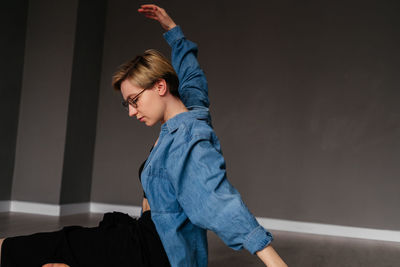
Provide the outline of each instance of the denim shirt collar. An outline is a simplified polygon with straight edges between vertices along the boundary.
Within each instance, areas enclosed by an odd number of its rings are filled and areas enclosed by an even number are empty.
[[[189,118],[193,118],[193,117],[200,120],[205,120],[209,122],[211,121],[210,115],[209,113],[209,109],[201,106],[190,106],[192,107],[188,107],[188,111],[180,113],[166,121],[161,127],[161,131],[167,131],[171,134],[172,133],[179,128],[180,125]]]

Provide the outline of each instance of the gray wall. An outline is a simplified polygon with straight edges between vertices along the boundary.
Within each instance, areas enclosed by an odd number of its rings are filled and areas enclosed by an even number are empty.
[[[0,171],[0,200],[9,200],[11,197],[12,179],[14,167],[17,128],[18,122],[18,115],[21,91],[22,76],[24,57],[24,49],[28,1],[8,1],[2,4],[0,11],[0,31],[2,34],[2,40],[0,43],[0,129],[0,160],[1,164]]]
[[[63,162],[68,104],[72,63],[76,17],[77,1],[60,1],[43,0],[39,1],[31,1],[29,6],[25,53],[25,58],[22,87],[15,165],[12,193],[13,200],[33,201],[47,203],[57,203],[60,197],[61,177]]]
[[[397,1],[274,1],[248,1],[244,3],[205,0],[201,1],[158,1],[182,27],[187,37],[200,45],[199,59],[209,81],[212,116],[216,132],[220,138],[227,164],[229,179],[239,190],[246,203],[256,216],[345,225],[400,230],[400,215],[397,211],[400,203],[400,168],[398,163],[400,156],[400,98],[398,77],[400,57],[399,17],[400,5]],[[142,193],[137,174],[138,167],[147,155],[158,134],[159,127],[148,128],[129,118],[120,105],[121,96],[110,88],[111,77],[118,65],[149,48],[155,48],[169,55],[169,48],[163,39],[161,27],[154,21],[147,20],[135,12],[142,1],[114,0],[97,2],[95,7],[87,1],[41,1],[16,2],[9,10],[21,4],[21,12],[9,13],[16,29],[5,31],[16,42],[0,44],[5,58],[0,67],[9,74],[1,76],[1,178],[0,198],[56,204],[76,203],[89,201],[116,204],[140,205]]]
[[[240,2],[207,0],[203,1],[158,1],[182,27],[187,37],[200,45],[199,58],[208,78],[210,91],[211,107],[215,129],[220,138],[227,163],[229,179],[239,190],[248,206],[257,216],[385,229],[400,229],[400,215],[397,211],[400,203],[400,168],[398,163],[400,156],[400,99],[398,75],[399,71],[399,4],[395,1],[254,1]],[[111,77],[118,65],[146,49],[155,48],[169,55],[169,49],[162,37],[162,29],[156,22],[147,20],[135,12],[141,2],[120,0],[109,2],[104,48],[92,191],[92,201],[120,204],[140,205],[141,193],[137,170],[158,134],[158,127],[150,130],[129,117],[120,107],[121,97],[110,88]]]

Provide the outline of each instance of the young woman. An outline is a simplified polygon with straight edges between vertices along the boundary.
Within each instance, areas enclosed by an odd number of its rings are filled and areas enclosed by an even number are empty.
[[[122,93],[123,105],[129,110],[129,115],[150,126],[161,123],[161,129],[159,137],[151,149],[150,154],[139,170],[139,176],[144,190],[143,215],[137,220],[118,212],[105,214],[102,222],[96,228],[87,228],[75,226],[63,228],[60,232],[42,233],[24,237],[7,238],[4,243],[2,267],[13,266],[13,262],[32,267],[28,260],[35,262],[36,267],[50,262],[63,264],[46,264],[45,266],[132,266],[207,266],[207,230],[212,230],[229,246],[234,249],[246,248],[251,253],[256,254],[268,266],[287,266],[271,246],[272,235],[260,225],[246,207],[237,191],[227,180],[224,160],[218,139],[213,131],[209,109],[208,88],[206,78],[197,61],[197,45],[185,38],[181,30],[161,7],[154,5],[142,5],[138,11],[147,17],[158,21],[166,31],[164,37],[172,49],[172,64],[161,54],[154,50],[150,50],[121,66],[113,78],[113,87]],[[30,254],[24,259],[20,260],[17,255]]]

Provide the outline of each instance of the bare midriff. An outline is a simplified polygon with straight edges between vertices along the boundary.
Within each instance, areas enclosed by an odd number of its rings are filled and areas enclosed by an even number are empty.
[[[147,198],[143,198],[142,204],[142,208],[143,212],[148,211],[146,210],[150,210],[150,208]]]

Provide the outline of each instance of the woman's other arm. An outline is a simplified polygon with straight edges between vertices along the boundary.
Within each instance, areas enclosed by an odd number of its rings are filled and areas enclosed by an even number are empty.
[[[256,253],[257,256],[263,261],[266,266],[271,267],[287,267],[287,265],[273,248],[271,245],[270,245],[257,252]]]
[[[164,33],[164,37],[172,49],[171,58],[173,66],[178,76],[180,84],[179,88],[180,98],[186,107],[195,106],[200,106],[209,107],[208,90],[208,85],[204,74],[197,60],[198,48],[196,44],[186,39],[180,27],[176,25],[174,21],[169,17],[165,10],[155,5],[142,5],[138,12],[149,18],[159,21],[162,27],[168,31]]]
[[[239,193],[229,182],[226,176],[225,161],[220,151],[215,148],[211,142],[212,138],[203,133],[204,138],[198,135],[188,142],[186,146],[181,149],[176,151],[177,154],[170,157],[171,161],[167,162],[167,176],[173,186],[179,202],[185,213],[193,224],[205,229],[208,229],[214,232],[230,247],[236,250],[246,248],[250,253],[255,254],[269,267],[282,267],[286,266],[283,261],[271,246],[271,243],[273,239],[271,234],[259,224],[243,202]]]

